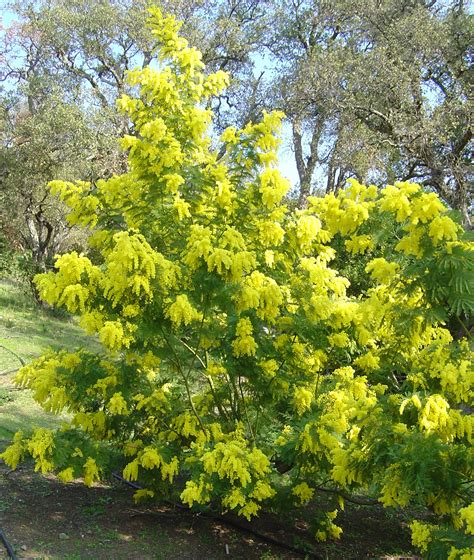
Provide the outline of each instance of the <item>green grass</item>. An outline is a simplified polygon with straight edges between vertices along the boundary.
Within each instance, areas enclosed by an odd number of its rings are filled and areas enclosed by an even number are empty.
[[[63,348],[72,350],[82,347],[98,347],[97,341],[84,333],[72,318],[65,316],[55,316],[52,312],[39,308],[28,294],[20,287],[5,281],[0,281],[0,439],[9,439],[18,430],[30,431],[35,426],[52,428],[61,424],[61,418],[44,412],[32,399],[30,391],[16,387],[13,382],[16,372],[23,362],[28,363],[49,348],[56,350]]]

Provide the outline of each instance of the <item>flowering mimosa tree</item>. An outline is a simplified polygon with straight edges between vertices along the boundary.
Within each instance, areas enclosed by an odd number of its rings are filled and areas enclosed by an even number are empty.
[[[54,181],[50,186],[70,208],[70,222],[90,229],[90,257],[71,253],[56,258],[56,271],[36,277],[43,300],[79,316],[81,327],[101,340],[103,352],[49,352],[18,372],[18,383],[29,388],[46,411],[70,413],[70,420],[57,432],[39,428],[30,435],[19,433],[1,457],[13,468],[28,455],[42,473],[54,471],[66,482],[81,476],[90,485],[119,466],[127,480],[141,482],[136,498],[171,495],[192,507],[218,507],[251,518],[264,508],[299,506],[318,499],[318,489],[324,486],[339,494],[340,508],[350,494],[364,492],[389,507],[424,506],[439,515],[439,526],[412,522],[413,540],[422,550],[455,558],[467,558],[474,513],[470,493],[472,474],[472,368],[467,321],[474,306],[473,251],[437,196],[409,183],[397,183],[381,190],[352,181],[338,196],[310,197],[305,210],[292,210],[287,197],[289,182],[278,172],[276,152],[282,113],[264,114],[261,122],[223,132],[224,155],[219,157],[209,134],[212,118],[209,101],[226,86],[228,78],[222,71],[205,76],[200,54],[178,35],[179,23],[152,9],[151,28],[159,43],[159,65],[130,72],[129,80],[138,97],[123,96],[118,104],[134,125],[135,134],[120,141],[129,154],[129,172],[95,184]],[[363,289],[357,291],[334,264],[342,254],[362,264]],[[337,538],[341,532],[332,513],[318,515],[314,529],[317,539]]]

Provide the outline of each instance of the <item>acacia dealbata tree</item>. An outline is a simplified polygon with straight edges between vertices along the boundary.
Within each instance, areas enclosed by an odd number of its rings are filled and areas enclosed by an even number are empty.
[[[387,507],[419,506],[437,514],[437,525],[412,521],[413,542],[427,553],[465,559],[473,529],[472,480],[472,361],[465,318],[472,313],[472,247],[435,193],[427,193],[416,183],[400,182],[380,190],[354,181],[336,196],[310,197],[306,209],[294,210],[286,203],[289,184],[278,171],[276,154],[281,113],[265,113],[261,121],[222,132],[223,151],[213,147],[209,132],[213,116],[207,102],[225,87],[229,77],[222,71],[205,76],[200,54],[178,35],[179,24],[156,9],[151,10],[151,27],[158,44],[158,64],[130,72],[128,78],[137,96],[122,95],[118,105],[134,125],[135,134],[122,136],[122,148],[128,152],[129,172],[95,183],[54,181],[50,188],[70,207],[69,222],[90,230],[91,258],[73,252],[57,258],[56,271],[37,276],[37,286],[44,300],[78,315],[81,326],[100,340],[104,351],[49,352],[20,370],[17,383],[29,388],[46,411],[71,414],[61,430],[36,429],[32,434],[18,433],[1,457],[12,468],[30,455],[41,473],[54,471],[66,482],[82,476],[88,486],[119,467],[127,480],[140,482],[136,499],[171,496],[194,508],[218,507],[251,518],[265,508],[297,508],[318,500],[319,490],[330,490],[339,496],[339,507],[361,490]],[[331,266],[340,243],[355,258],[366,258],[367,289],[357,295],[349,295],[350,281]],[[327,514],[320,510],[312,519],[315,538],[322,540],[340,537],[336,510]],[[454,336],[444,326],[448,318],[457,322],[461,332]]]

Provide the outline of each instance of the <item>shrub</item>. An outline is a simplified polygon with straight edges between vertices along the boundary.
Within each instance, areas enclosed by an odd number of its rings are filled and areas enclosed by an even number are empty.
[[[42,472],[56,470],[65,482],[82,476],[89,485],[120,463],[125,478],[143,484],[136,497],[175,495],[191,507],[219,507],[250,518],[266,507],[301,506],[317,498],[318,487],[328,486],[340,495],[340,508],[346,495],[363,490],[388,507],[422,506],[433,510],[450,531],[443,549],[459,558],[472,522],[469,493],[472,476],[472,418],[469,407],[472,397],[472,374],[467,322],[473,307],[472,275],[473,251],[437,196],[409,183],[397,183],[382,190],[353,181],[338,196],[312,197],[305,210],[290,210],[285,199],[289,185],[276,168],[280,113],[263,114],[262,122],[224,131],[225,154],[219,159],[207,132],[213,120],[208,101],[224,87],[228,79],[222,71],[205,77],[199,53],[178,36],[179,24],[153,9],[152,26],[159,43],[159,70],[150,67],[130,73],[130,83],[139,90],[138,98],[122,97],[119,105],[135,125],[136,135],[122,138],[123,148],[129,151],[130,172],[96,184],[55,182],[51,186],[71,208],[70,220],[94,231],[88,240],[96,255],[95,261],[74,252],[57,258],[56,271],[37,276],[37,285],[44,300],[80,316],[80,323],[87,332],[97,334],[104,347],[103,354],[50,352],[19,371],[18,382],[29,388],[46,410],[73,414],[68,426],[56,432],[40,429],[28,436],[19,433],[2,458],[13,468],[29,454]],[[357,272],[359,289],[349,293],[350,280],[330,266],[337,256],[334,247],[367,263]],[[320,519],[314,535],[320,540],[340,535],[333,512]],[[432,532],[440,529],[414,523],[413,542],[428,549]],[[454,320],[464,335],[453,337],[444,323]]]

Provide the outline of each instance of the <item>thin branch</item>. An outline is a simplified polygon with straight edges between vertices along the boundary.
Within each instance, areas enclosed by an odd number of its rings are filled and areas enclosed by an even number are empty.
[[[252,438],[254,445],[256,444],[255,434],[252,428],[245,400],[245,398],[242,385],[241,376],[239,375],[238,379],[238,383],[242,400],[244,412],[247,422],[251,438]]]
[[[216,394],[214,385],[212,381],[211,377],[203,372],[204,377],[208,383],[214,398],[217,407],[221,415],[229,421],[229,417],[219,401]],[[181,343],[185,346],[199,362],[202,366],[204,370],[207,370],[207,367],[205,363],[191,346],[188,345],[183,339],[179,339]]]
[[[178,339],[185,348],[189,350],[194,357],[198,360],[203,367],[205,369],[206,369],[206,365],[200,357],[193,348],[188,345],[183,339],[180,338]]]
[[[179,363],[179,359],[173,347],[166,336],[163,329],[161,329],[162,335],[165,342],[171,351],[175,358],[174,362],[177,368],[183,379],[189,403],[194,414],[198,422],[203,433],[205,434],[207,433],[205,429],[204,425],[196,409],[193,401],[189,384],[187,377],[181,367],[181,364]]]

